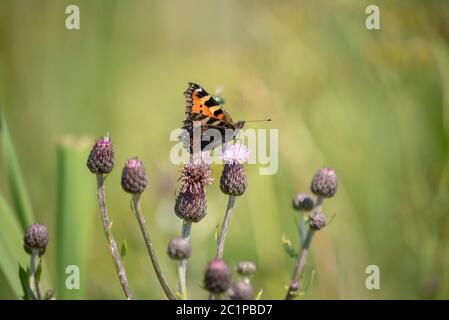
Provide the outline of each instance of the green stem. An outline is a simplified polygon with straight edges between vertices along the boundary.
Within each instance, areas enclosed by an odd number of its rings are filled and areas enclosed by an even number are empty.
[[[32,300],[42,300],[41,290],[39,290],[39,287],[38,282],[36,278],[36,274],[39,263],[39,251],[34,249],[33,249],[31,254],[30,257],[29,269],[30,273],[29,283],[30,291],[30,295]]]
[[[105,195],[104,178],[102,174],[97,174],[97,192],[99,204],[100,211],[104,230],[109,246],[115,267],[123,290],[128,300],[132,300],[132,295],[130,291],[123,263],[120,257],[118,249],[114,238],[110,229],[111,227],[106,207]]]
[[[295,285],[299,285],[298,282],[300,276],[303,272],[307,256],[313,236],[315,231],[313,229],[309,228],[305,239],[304,244],[298,257],[295,266],[287,293],[285,299],[286,300],[292,300],[295,296],[295,292],[293,289]]]
[[[299,229],[300,247],[301,249],[304,245],[305,239],[305,218],[304,213],[301,212],[300,214]]]
[[[141,210],[140,203],[140,195],[132,195],[132,208],[135,215],[138,221],[144,240],[145,244],[158,280],[166,296],[170,300],[176,300],[176,297],[169,287],[162,273],[162,271],[157,260],[150,237],[149,231],[144,217]]]
[[[178,288],[179,292],[185,301],[186,300],[188,299],[187,284],[187,259],[182,259],[184,260],[178,261]],[[181,233],[181,237],[188,240],[190,236],[191,228],[191,222],[185,221],[183,221],[182,229]]]
[[[218,259],[222,259],[224,250],[225,242],[226,237],[230,219],[231,217],[236,198],[236,196],[230,195],[228,201],[227,207],[224,219],[219,236],[217,242],[216,257],[214,258]]]
[[[302,222],[300,225],[300,234],[301,248],[300,253],[298,256],[287,292],[285,300],[292,300],[296,296],[294,288],[296,287],[299,291],[299,278],[303,272],[306,260],[313,236],[315,231],[309,227],[306,235],[304,240],[303,236],[305,228],[304,221],[304,216],[302,216]],[[319,195],[315,204],[313,211],[320,211],[325,197]]]
[[[217,245],[215,259],[222,259],[223,257],[225,242],[230,220],[234,206],[236,198],[236,196],[230,195],[228,199],[227,207],[224,218],[221,228],[220,233],[217,240]],[[213,300],[218,299],[216,295],[212,293],[209,293],[209,297],[208,298],[209,300]]]

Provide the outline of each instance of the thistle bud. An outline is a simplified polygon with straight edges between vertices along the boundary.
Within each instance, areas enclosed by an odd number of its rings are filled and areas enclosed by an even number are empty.
[[[143,166],[141,161],[137,158],[131,158],[126,162],[122,172],[121,180],[121,184],[124,191],[133,194],[141,194],[145,189],[148,183],[148,179],[147,178],[145,169]]]
[[[310,228],[316,231],[317,231],[325,227],[326,223],[326,218],[324,214],[320,211],[314,211],[310,216],[309,220],[309,224]]]
[[[93,146],[90,152],[87,162],[87,166],[92,173],[97,174],[109,174],[112,170],[114,166],[114,153],[112,143],[107,135],[105,137],[98,139]]]
[[[290,284],[289,288],[289,292],[293,293],[297,293],[298,292],[300,287],[298,281],[295,281],[297,282],[292,282],[294,283]]]
[[[338,185],[338,181],[337,176],[335,170],[330,168],[324,167],[317,172],[313,178],[311,185],[311,191],[316,195],[328,198],[332,197],[336,193]]]
[[[232,144],[232,145],[225,147],[222,152],[222,159],[224,163],[224,168],[221,176],[220,183],[220,188],[222,192],[228,195],[239,196],[243,194],[246,190],[247,186],[247,181],[243,164],[248,160],[248,156],[249,152],[246,146],[241,144]]]
[[[49,235],[48,230],[46,226],[41,224],[36,223],[29,226],[25,233],[24,238],[24,248],[27,253],[31,254],[33,250],[37,250],[41,256],[44,253],[49,240]]]
[[[248,276],[254,274],[256,270],[256,264],[250,261],[242,261],[240,262],[239,262],[236,268],[236,272],[241,275],[244,276]]]
[[[227,266],[223,260],[218,259],[214,259],[208,263],[207,269],[205,273],[204,283],[205,287],[209,292],[218,294],[219,293],[223,293],[228,290],[231,285],[231,274]]]
[[[308,193],[304,193],[300,192],[295,195],[293,199],[293,207],[295,210],[302,211],[310,211],[312,210],[314,206],[314,202],[311,195]]]
[[[180,260],[187,259],[190,257],[191,253],[191,248],[190,243],[188,239],[179,238],[175,238],[170,241],[168,245],[167,252],[170,258],[176,260]]]
[[[253,295],[253,289],[250,283],[249,283],[245,281],[236,281],[232,286],[229,291],[229,298],[232,300],[253,300],[254,296]]]
[[[220,182],[220,188],[222,192],[228,195],[238,196],[242,195],[245,191],[247,187],[247,181],[243,165],[235,163],[237,164],[225,164],[221,177]]]
[[[207,207],[206,200],[204,192],[192,192],[188,190],[180,192],[177,197],[174,208],[175,213],[179,218],[184,220],[188,222],[198,222],[204,218],[207,212]]]

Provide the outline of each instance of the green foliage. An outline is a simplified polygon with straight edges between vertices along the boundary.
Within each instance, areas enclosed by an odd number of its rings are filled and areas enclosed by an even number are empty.
[[[15,214],[1,194],[0,195],[0,269],[16,297],[22,297],[22,292],[20,282],[17,276],[17,264],[27,264],[27,256],[23,249],[23,232]]]
[[[263,290],[264,289],[260,289],[260,290],[256,296],[254,300],[260,300],[262,298]]]
[[[253,259],[259,268],[252,281],[255,288],[264,288],[264,299],[278,299],[286,293],[281,284],[288,281],[294,261],[278,245],[284,232],[296,241],[297,228],[292,221],[291,197],[298,191],[308,191],[313,173],[324,164],[334,167],[340,179],[339,189],[335,197],[322,205],[329,221],[335,212],[338,216],[314,237],[311,250],[317,281],[308,289],[307,298],[341,299],[348,298],[416,299],[417,298],[449,298],[449,161],[449,49],[447,31],[449,1],[379,1],[382,30],[367,30],[364,25],[366,1],[228,1],[226,5],[212,1],[193,7],[187,2],[135,0],[132,5],[122,1],[81,1],[81,31],[67,31],[64,27],[64,9],[57,0],[20,2],[13,0],[2,0],[0,4],[0,22],[1,60],[0,97],[18,151],[28,187],[33,196],[33,210],[44,221],[53,221],[57,174],[54,159],[54,140],[66,133],[102,135],[109,130],[114,143],[118,167],[130,156],[139,155],[146,165],[151,184],[142,196],[148,208],[147,219],[154,230],[153,243],[171,284],[177,282],[172,262],[163,258],[168,237],[179,232],[181,222],[172,214],[179,167],[169,162],[171,130],[179,127],[184,118],[185,102],[182,94],[188,81],[197,81],[211,93],[222,84],[225,108],[235,120],[272,117],[271,123],[247,124],[244,128],[279,129],[279,169],[275,176],[259,176],[258,165],[247,165],[248,189],[237,201],[227,238],[225,259],[231,264],[242,259]],[[128,213],[128,198],[120,188],[120,169],[116,167],[107,179],[107,199],[116,236],[128,240],[127,271],[133,292],[137,298],[163,298],[152,272],[141,272],[147,257],[134,221]],[[222,166],[214,166],[215,181],[207,192],[208,216],[193,227],[189,280],[192,298],[205,296],[200,287],[205,263],[212,257],[215,245],[211,240],[217,222],[221,221],[226,202],[217,185]],[[91,211],[95,231],[86,247],[92,250],[88,276],[90,298],[123,298],[106,249],[97,211]],[[365,267],[374,262],[381,268],[382,290],[365,290]],[[5,263],[17,275],[17,259],[5,258],[12,254],[22,254],[20,236],[16,240],[8,238],[17,245],[16,251],[0,251],[0,264],[3,273]],[[1,171],[1,191],[4,196],[9,184],[8,171]],[[9,297],[11,283],[0,283],[0,298]],[[214,24],[190,17],[200,15],[210,19],[207,12],[214,12]],[[57,240],[53,236],[47,254],[51,255]],[[95,190],[86,184],[85,189],[95,195]],[[16,208],[15,200],[11,197],[10,207]],[[18,221],[19,231],[26,224]],[[15,283],[21,296],[20,281]],[[7,158],[0,159],[5,168]]]
[[[7,125],[3,110],[0,110],[0,133],[5,169],[8,184],[13,200],[14,205],[23,231],[31,224],[34,222],[31,204],[26,186],[22,174],[11,137]]]
[[[298,255],[298,254],[294,248],[290,239],[284,234],[283,235],[281,239],[283,246],[284,250],[287,254],[288,256],[292,258],[296,258]]]
[[[26,271],[20,264],[19,266],[19,277],[23,293],[22,299],[25,300],[29,300],[31,299],[30,292],[30,284],[29,280],[30,280],[28,269]]]
[[[91,227],[95,211],[95,179],[86,168],[85,164],[91,143],[91,139],[78,139],[71,137],[66,137],[57,145],[57,187],[56,238],[54,242],[56,246],[56,255],[55,264],[57,280],[56,295],[57,299],[82,299],[86,297],[87,258],[89,254],[91,234]],[[80,290],[69,290],[65,287],[66,269],[68,265],[75,265],[79,267],[81,277]]]
[[[128,248],[126,240],[123,240],[121,244],[120,251],[120,255],[123,260],[124,260],[127,254],[128,250]]]

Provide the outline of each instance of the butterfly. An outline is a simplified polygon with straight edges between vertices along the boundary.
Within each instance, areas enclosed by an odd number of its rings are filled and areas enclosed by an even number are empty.
[[[188,86],[184,94],[186,101],[185,121],[184,119],[182,130],[187,133],[189,150],[192,154],[194,148],[195,126],[199,127],[201,140],[200,142],[201,150],[211,150],[224,143],[231,141],[237,136],[238,132],[244,125],[246,121],[241,121],[233,122],[232,118],[223,108],[221,104],[202,87],[195,83],[188,83]]]

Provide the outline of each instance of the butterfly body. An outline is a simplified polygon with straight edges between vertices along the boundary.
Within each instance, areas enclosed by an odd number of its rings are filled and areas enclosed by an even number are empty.
[[[197,84],[189,82],[188,87],[184,93],[186,100],[186,117],[183,123],[183,129],[189,133],[190,141],[190,149],[191,153],[194,142],[194,126],[199,125],[201,132],[201,150],[209,150],[214,148],[235,138],[239,130],[244,126],[245,122],[243,121],[234,122],[230,116],[216,100],[207,91]],[[214,136],[208,129],[216,129],[220,134],[220,139]]]

